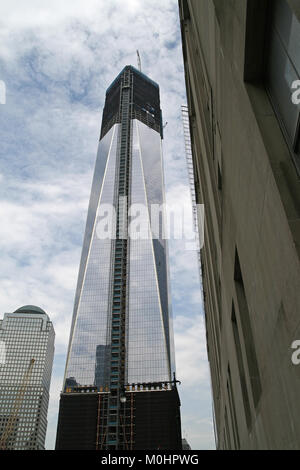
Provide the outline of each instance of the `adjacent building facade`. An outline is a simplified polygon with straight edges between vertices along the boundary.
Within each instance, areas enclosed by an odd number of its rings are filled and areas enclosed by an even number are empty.
[[[182,440],[182,450],[191,450],[191,448],[188,442],[184,437]]]
[[[300,3],[295,0],[240,0],[233,2],[225,0],[179,0],[182,35],[197,204],[205,204],[205,240],[202,252],[202,268],[207,334],[207,344],[213,391],[217,448],[222,449],[300,449],[300,401],[300,366],[292,358],[296,341],[300,341],[300,271],[299,267],[300,235],[299,97],[300,61]]]
[[[0,450],[43,450],[46,436],[50,384],[54,352],[54,330],[47,314],[41,308],[29,305],[20,308],[13,313],[5,313],[3,318],[0,322]]]
[[[158,85],[141,72],[130,66],[126,66],[107,90],[100,138],[78,279],[63,390],[61,397],[56,449],[136,449],[181,448],[179,399],[173,375],[174,365],[173,331],[170,317],[167,243],[163,236],[162,222],[155,233],[151,221],[151,206],[164,204],[164,188],[161,145],[163,132]],[[131,231],[140,211],[146,209],[140,229]]]

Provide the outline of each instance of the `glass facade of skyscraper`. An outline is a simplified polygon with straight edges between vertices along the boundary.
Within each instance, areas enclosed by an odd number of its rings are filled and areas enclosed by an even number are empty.
[[[98,152],[93,181],[79,273],[63,389],[61,397],[56,449],[110,449],[181,448],[179,399],[173,375],[174,369],[173,333],[170,313],[168,280],[167,241],[165,235],[163,162],[161,141],[163,132],[158,85],[132,66],[126,66],[107,90]]]
[[[32,306],[25,306],[12,313],[6,313],[0,323],[0,339],[1,349],[0,372],[0,449],[23,450],[43,450],[44,446],[47,427],[47,416],[50,384],[54,351],[54,330],[48,316],[42,309]]]
[[[155,238],[151,236],[151,204],[164,204],[164,189],[161,144],[161,112],[159,106],[159,89],[157,85],[132,67],[127,67],[117,78],[107,92],[106,103],[103,116],[102,131],[97,158],[81,261],[65,380],[65,386],[80,385],[110,386],[110,369],[114,351],[117,357],[121,345],[118,326],[122,308],[121,297],[125,297],[125,383],[170,380],[173,366],[170,328],[166,242],[159,233]],[[149,238],[128,237],[126,254],[115,237],[105,239],[99,237],[98,228],[104,215],[106,205],[112,205],[119,215],[118,222],[127,228],[134,216],[120,221],[120,203],[122,196],[128,209],[134,205],[142,205],[148,208],[149,216],[145,223]],[[125,104],[120,109],[120,100],[125,97],[124,89],[129,91],[128,115],[122,120]],[[121,168],[121,152],[126,150],[128,145],[127,170]],[[120,185],[128,177],[126,192],[120,193]],[[124,87],[124,75],[129,72],[129,88]],[[126,281],[126,291],[121,289]]]

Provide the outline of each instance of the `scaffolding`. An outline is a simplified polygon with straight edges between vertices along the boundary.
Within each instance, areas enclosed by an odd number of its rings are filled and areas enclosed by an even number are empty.
[[[202,227],[203,221],[199,220],[199,216],[197,206],[197,201],[195,187],[195,178],[193,160],[192,147],[190,129],[189,110],[187,105],[182,105],[181,107],[185,146],[186,160],[188,175],[192,207],[193,217],[193,222],[196,239],[196,248],[197,252],[198,270],[201,283],[202,281],[201,256],[199,237],[200,236],[199,229],[199,222]]]
[[[174,373],[173,381],[168,381],[141,383],[136,383],[126,384],[124,388],[120,387],[118,395],[107,391],[106,392],[100,391],[98,399],[96,443],[96,450],[112,450],[112,445],[109,436],[113,435],[118,428],[118,450],[134,450],[136,441],[135,437],[136,429],[136,396],[145,392],[169,392],[176,389],[180,381],[176,379]]]
[[[117,415],[118,404],[114,402],[115,398],[111,397],[109,393],[99,393],[97,416],[96,450],[107,450],[111,449],[111,444],[109,438],[116,428],[118,423],[119,435],[119,446],[118,450],[133,450],[134,446],[135,426],[134,422],[135,418],[135,393],[126,393],[126,400],[123,404],[120,401],[119,412]]]

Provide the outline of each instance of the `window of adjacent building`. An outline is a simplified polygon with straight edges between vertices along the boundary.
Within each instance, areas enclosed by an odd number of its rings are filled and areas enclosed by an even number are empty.
[[[188,2],[187,0],[183,0],[181,3],[182,12],[184,20],[190,20],[191,18]]]
[[[258,365],[251,319],[246,294],[238,252],[236,249],[235,258],[234,276],[236,293],[238,305],[239,316],[241,327],[242,337],[246,353],[247,364],[248,368],[251,386],[253,400],[255,408],[257,407],[261,394],[262,390],[260,375]]]
[[[232,382],[230,366],[228,366],[227,390],[228,393],[229,407],[230,414],[233,432],[233,437],[235,448],[237,451],[240,447],[240,442],[238,428],[236,411]]]
[[[267,51],[266,84],[272,103],[281,125],[298,171],[300,172],[300,103],[298,103],[300,94],[296,94],[299,89],[300,71],[300,22],[289,6],[286,0],[272,0],[270,3],[270,25]]]
[[[233,303],[232,308],[232,318],[231,316],[233,334],[235,346],[238,367],[240,383],[241,385],[242,395],[243,401],[246,420],[247,427],[250,428],[251,424],[251,413],[248,393],[246,381],[246,377],[243,360],[242,353],[242,349],[240,339],[239,329],[237,323],[234,305]]]
[[[218,187],[219,191],[222,191],[222,174],[219,162],[218,165]]]
[[[232,448],[230,433],[228,419],[228,415],[226,405],[225,408],[225,419],[224,417],[225,423],[225,437],[226,449],[227,449],[231,450]]]

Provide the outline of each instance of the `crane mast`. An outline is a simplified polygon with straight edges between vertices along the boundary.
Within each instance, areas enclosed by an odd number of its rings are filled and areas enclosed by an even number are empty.
[[[33,357],[30,361],[29,366],[23,377],[20,388],[17,394],[13,405],[12,410],[0,439],[0,450],[7,450],[9,447],[9,439],[14,430],[15,424],[21,407],[23,402],[24,398],[31,376],[35,360]]]
[[[141,68],[141,58],[138,50],[135,52],[137,52],[137,56],[138,68],[140,72],[142,71]]]

